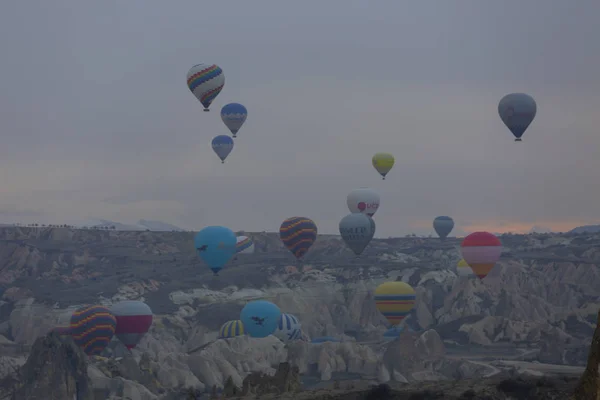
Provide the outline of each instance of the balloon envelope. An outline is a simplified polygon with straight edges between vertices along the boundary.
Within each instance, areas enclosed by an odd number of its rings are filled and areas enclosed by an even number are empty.
[[[436,232],[442,240],[448,236],[452,230],[454,226],[454,222],[452,218],[447,216],[439,216],[434,219],[433,226]]]
[[[220,135],[213,138],[211,145],[213,150],[221,160],[223,162],[228,156],[231,152],[234,146],[234,143],[232,138],[228,136],[224,135]]]
[[[285,220],[280,227],[280,237],[283,243],[294,255],[298,259],[304,256],[315,241],[317,237],[317,226],[311,219],[303,217],[293,217]]]
[[[358,213],[351,213],[344,217],[339,224],[339,230],[342,238],[348,246],[356,255],[360,255],[373,238],[376,229],[374,220],[370,217],[364,214]]]
[[[516,141],[520,141],[522,136],[532,122],[536,115],[537,111],[537,105],[533,97],[524,93],[512,93],[503,97],[498,104],[498,112],[503,122],[516,138]]]
[[[241,235],[243,236],[238,236],[236,239],[237,243],[236,244],[236,253],[239,254],[250,254],[254,253],[254,243],[252,239],[246,236]]]
[[[245,335],[244,326],[241,320],[233,320],[227,322],[221,326],[219,333],[219,338],[230,338],[243,335]]]
[[[354,190],[348,194],[347,199],[347,205],[351,213],[362,213],[367,215],[371,217],[375,214],[379,207],[380,203],[380,198],[378,194],[373,190],[368,188],[360,188]]]
[[[202,63],[194,66],[188,71],[186,79],[188,87],[190,90],[201,103],[204,107],[204,111],[208,111],[211,104],[216,97],[221,91],[225,82],[224,74],[221,68],[214,64],[206,64]]]
[[[129,349],[134,348],[148,331],[152,324],[153,318],[153,314],[150,308],[146,303],[139,301],[122,301],[112,306],[110,310],[115,315],[117,324],[115,334],[120,341]]]
[[[228,262],[235,253],[237,240],[234,232],[227,228],[222,226],[209,226],[200,231],[195,238],[195,247],[200,257],[209,267],[215,274]]]
[[[301,329],[301,325],[297,317],[291,314],[282,313],[279,319],[276,331],[272,334],[285,343],[286,342],[300,339],[302,334]]]
[[[401,323],[404,318],[408,315],[414,306],[416,298],[415,290],[406,283],[399,281],[386,282],[378,286],[375,291],[374,299],[377,308],[390,323],[392,325],[397,325]]]
[[[375,169],[382,175],[383,179],[385,179],[385,177],[393,167],[395,162],[395,159],[393,155],[389,153],[376,153],[372,159],[372,163]]]
[[[474,274],[473,270],[471,268],[467,262],[463,259],[461,259],[457,264],[457,274],[460,276],[473,276]]]
[[[490,272],[500,257],[502,252],[502,246],[500,240],[494,235],[488,232],[475,232],[465,237],[461,245],[461,251],[463,259],[467,262],[477,276],[482,280]]]
[[[102,306],[96,305],[77,309],[72,315],[70,323],[70,333],[75,343],[88,355],[99,355],[104,350],[111,340],[116,330],[116,319],[109,309]]]
[[[222,120],[227,127],[231,132],[234,138],[236,137],[237,133],[244,123],[247,117],[247,111],[246,107],[241,104],[237,103],[230,103],[222,107],[221,112],[221,116]]]
[[[263,338],[268,336],[275,332],[281,313],[280,309],[274,304],[270,302],[262,300],[249,302],[242,310],[240,317],[245,329],[246,333],[252,337],[259,338]]]

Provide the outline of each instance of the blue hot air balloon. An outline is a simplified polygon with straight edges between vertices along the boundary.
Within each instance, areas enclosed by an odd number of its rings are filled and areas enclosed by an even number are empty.
[[[213,150],[221,160],[223,164],[232,150],[234,145],[233,139],[231,137],[224,135],[220,135],[213,138],[212,143],[212,148]]]
[[[231,132],[234,138],[237,138],[237,133],[244,123],[247,117],[247,111],[246,107],[241,104],[237,103],[230,103],[222,107],[221,112],[221,117],[224,123]]]
[[[515,137],[515,141],[522,141],[521,137],[535,118],[537,111],[537,105],[534,99],[530,95],[523,93],[512,93],[503,97],[498,104],[498,112],[500,117],[509,130],[512,132]]]
[[[454,222],[452,218],[447,216],[437,216],[433,222],[433,226],[436,232],[439,236],[442,241],[449,235],[452,230],[454,226]]]
[[[231,258],[236,253],[236,237],[233,231],[223,226],[209,226],[200,231],[195,237],[194,243],[199,256],[210,268],[216,275]]]
[[[281,313],[280,309],[274,304],[268,301],[259,300],[250,302],[242,309],[240,317],[246,332],[249,336],[257,338],[264,338],[274,333],[277,328]]]

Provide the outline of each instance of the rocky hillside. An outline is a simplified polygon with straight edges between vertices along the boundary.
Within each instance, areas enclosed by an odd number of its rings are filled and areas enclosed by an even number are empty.
[[[94,386],[105,385],[110,396],[122,396],[125,389],[148,392],[139,398],[158,398],[184,386],[203,391],[223,387],[229,376],[238,387],[251,371],[273,372],[279,362],[289,361],[299,367],[304,388],[318,388],[336,381],[372,383],[412,383],[500,376],[507,373],[531,375],[582,374],[600,306],[600,234],[561,234],[502,235],[501,240],[506,249],[500,261],[483,282],[475,278],[457,276],[455,266],[460,257],[458,240],[407,238],[374,240],[358,258],[336,236],[320,236],[303,263],[296,262],[274,233],[251,234],[256,244],[256,254],[239,256],[216,277],[198,260],[193,248],[193,234],[185,232],[136,232],[0,227],[0,346],[3,355],[0,370],[23,364],[29,346],[52,327],[66,323],[74,306],[93,303],[109,304],[124,299],[142,299],[148,303],[156,315],[151,331],[130,355],[115,341],[105,355],[110,358],[93,360],[87,371]],[[227,320],[236,319],[246,300],[266,298],[299,317],[308,337],[333,336],[343,340],[339,343],[295,343],[287,347],[273,337],[262,339],[240,338],[216,341],[218,327]],[[400,279],[409,283],[417,290],[417,305],[405,322],[409,327],[398,340],[387,344],[381,340],[387,325],[375,308],[371,291],[381,282]]]

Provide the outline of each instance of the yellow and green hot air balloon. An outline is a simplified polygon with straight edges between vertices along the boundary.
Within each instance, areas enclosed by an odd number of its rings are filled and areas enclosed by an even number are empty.
[[[377,308],[382,314],[389,321],[392,326],[399,325],[402,321],[410,312],[414,306],[416,298],[415,290],[405,282],[398,281],[386,282],[380,285],[376,288],[374,298]]]
[[[219,334],[219,338],[232,338],[238,336],[244,335],[245,333],[243,322],[240,320],[232,320],[224,323],[220,329]]]
[[[461,259],[457,264],[457,272],[458,276],[473,276],[474,274],[473,270],[471,268],[467,262],[463,259]]]
[[[383,179],[385,179],[385,177],[393,167],[395,162],[395,159],[393,155],[389,153],[376,153],[372,159],[372,163],[375,169],[382,175]]]

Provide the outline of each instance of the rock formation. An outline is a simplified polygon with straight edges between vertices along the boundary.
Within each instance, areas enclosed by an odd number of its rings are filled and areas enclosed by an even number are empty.
[[[293,366],[286,362],[279,364],[274,376],[256,372],[250,374],[243,380],[242,395],[261,395],[270,393],[281,394],[300,391],[301,384],[299,370],[297,366]]]
[[[586,369],[572,398],[574,400],[600,400],[600,377],[599,372],[600,368],[600,311],[598,312],[597,325],[593,337],[588,356],[588,363]]]

